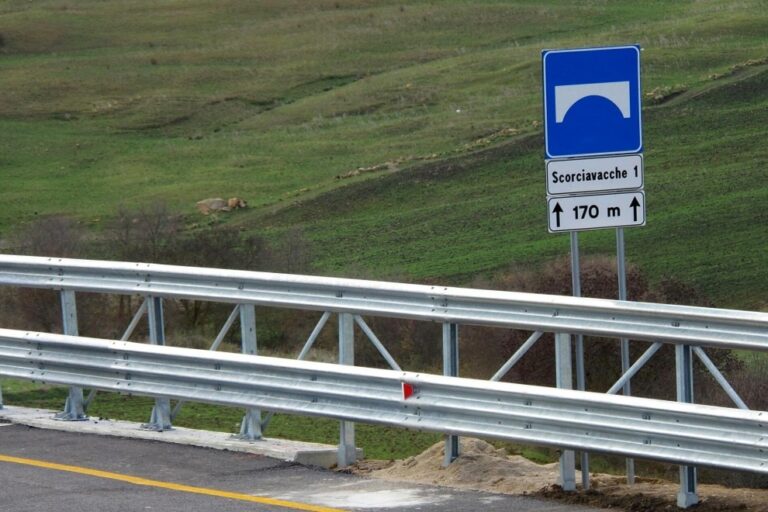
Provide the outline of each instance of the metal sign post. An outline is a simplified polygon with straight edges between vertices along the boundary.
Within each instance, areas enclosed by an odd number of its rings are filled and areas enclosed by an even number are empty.
[[[578,231],[609,228],[616,228],[619,300],[627,300],[623,227],[646,225],[640,76],[640,46],[621,46],[617,47],[550,50],[542,51],[547,207],[549,232],[571,232],[571,263],[573,296],[581,296],[579,261]],[[579,390],[586,389],[582,336],[576,336],[576,383]],[[620,342],[622,375],[626,373],[630,366],[629,339],[622,338]],[[581,453],[582,485],[586,490],[589,485],[589,459],[587,453]],[[627,459],[627,478],[629,483],[635,483],[634,461]],[[622,387],[624,395],[630,395],[629,380]]]
[[[627,291],[624,235],[623,228],[617,228],[616,232],[617,250],[617,268],[619,300],[627,301]],[[621,337],[620,342],[621,370],[623,375],[626,374],[630,366],[629,340]],[[626,468],[627,484],[635,484],[635,473],[634,460],[629,458],[626,461]],[[630,381],[627,380],[622,389],[625,396],[631,396],[631,391]]]
[[[581,297],[580,274],[580,262],[579,253],[578,232],[570,232],[571,256],[572,294],[575,297]],[[575,336],[576,385],[578,390],[584,391],[586,388],[584,358],[584,344],[583,335],[579,334]],[[582,475],[582,485],[584,490],[589,489],[589,454],[583,450],[580,454],[580,463]]]

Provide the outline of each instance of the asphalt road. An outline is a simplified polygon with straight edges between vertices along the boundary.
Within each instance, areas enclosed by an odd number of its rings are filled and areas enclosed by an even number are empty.
[[[61,432],[0,423],[0,508],[5,512],[57,511],[61,512],[204,511],[226,512],[312,510],[318,512],[331,512],[337,510],[372,511],[505,511],[523,511],[556,512],[597,510],[535,499],[380,481],[276,460],[256,455],[176,445],[159,442]]]

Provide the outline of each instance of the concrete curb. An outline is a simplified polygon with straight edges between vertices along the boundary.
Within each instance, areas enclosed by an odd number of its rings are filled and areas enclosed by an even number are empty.
[[[234,439],[231,434],[176,427],[169,431],[158,432],[140,429],[140,423],[105,419],[90,419],[82,421],[63,421],[52,419],[57,411],[10,406],[5,405],[0,410],[0,421],[44,429],[147,440],[247,453],[257,454],[281,460],[307,465],[329,468],[337,463],[337,446],[271,438],[252,441]],[[363,454],[362,450],[358,449],[358,458],[362,458]]]

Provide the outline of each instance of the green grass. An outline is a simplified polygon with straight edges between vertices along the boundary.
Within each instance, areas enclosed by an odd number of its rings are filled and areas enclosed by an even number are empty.
[[[320,249],[320,272],[344,274],[349,267],[373,269],[383,276],[404,274],[413,278],[463,278],[492,271],[504,264],[533,266],[568,252],[567,236],[545,234],[545,207],[539,137],[529,135],[488,150],[351,185],[266,218],[268,225],[284,229],[301,223]],[[646,109],[646,189],[648,200],[648,227],[626,230],[628,259],[637,263],[654,278],[672,274],[697,285],[720,306],[759,307],[765,303],[760,291],[768,279],[763,248],[768,244],[764,206],[768,200],[768,181],[763,170],[768,153],[761,141],[768,116],[768,66],[760,66],[760,72],[742,80],[728,82],[688,101]],[[582,234],[582,246],[587,253],[609,253],[615,250],[612,231]]]
[[[0,96],[0,202],[0,237],[45,214],[72,214],[99,232],[120,204],[135,206],[161,201],[195,221],[194,202],[209,196],[242,196],[253,208],[235,220],[249,230],[276,237],[299,222],[315,244],[317,272],[459,281],[509,265],[537,265],[567,251],[565,237],[546,234],[540,113],[540,49],[637,42],[643,46],[643,85],[646,92],[665,87],[688,90],[670,103],[645,107],[648,227],[629,231],[627,255],[656,278],[672,273],[699,285],[722,306],[765,307],[764,205],[768,181],[761,169],[768,154],[763,143],[766,105],[764,65],[730,68],[768,57],[767,13],[762,2],[522,2],[330,2],[212,1],[123,2],[94,0],[74,3],[9,1],[1,5]],[[583,247],[588,254],[613,252],[611,233],[585,233]],[[353,169],[387,162],[398,175],[371,173],[347,180],[335,179]]]

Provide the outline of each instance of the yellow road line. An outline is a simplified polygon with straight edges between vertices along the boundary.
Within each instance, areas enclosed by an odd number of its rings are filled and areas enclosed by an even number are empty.
[[[123,482],[137,485],[230,499],[288,508],[295,510],[314,512],[344,512],[343,510],[321,506],[245,494],[160,481],[148,479],[82,467],[60,464],[39,460],[0,455],[0,462],[11,463],[73,473]]]

